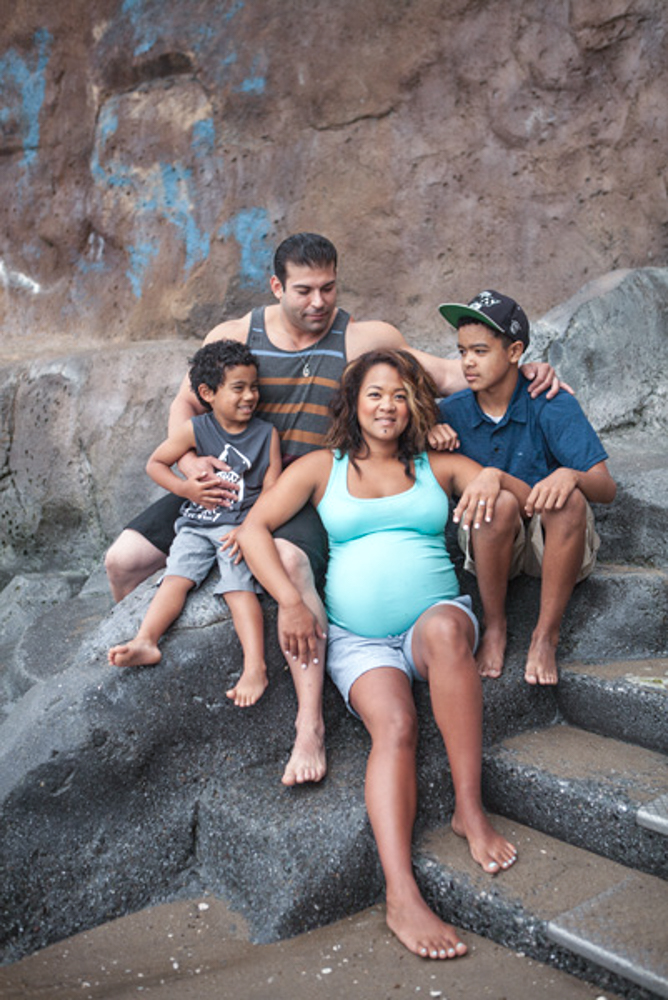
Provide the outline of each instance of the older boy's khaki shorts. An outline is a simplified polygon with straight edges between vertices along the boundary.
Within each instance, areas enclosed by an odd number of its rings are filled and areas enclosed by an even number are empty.
[[[544,537],[539,513],[535,515],[528,521],[522,521],[515,539],[509,574],[509,579],[513,579],[523,573],[540,579],[544,552]],[[595,529],[594,516],[591,507],[587,503],[586,512],[585,546],[582,564],[576,582],[580,582],[591,574],[596,562],[596,557],[600,544],[600,539]],[[458,541],[460,548],[465,555],[464,568],[475,575],[475,563],[471,547],[471,531],[465,531],[460,523],[458,530]]]

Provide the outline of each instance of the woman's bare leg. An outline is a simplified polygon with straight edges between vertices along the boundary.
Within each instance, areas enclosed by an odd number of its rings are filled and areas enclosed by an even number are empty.
[[[438,959],[453,958],[466,953],[467,949],[453,928],[441,920],[427,905],[421,895],[413,873],[411,853],[412,834],[416,811],[417,795],[415,756],[417,737],[417,719],[409,681],[401,671],[393,668],[381,668],[367,671],[355,682],[351,691],[351,704],[360,715],[372,739],[372,746],[367,765],[365,791],[366,804],[386,882],[387,925],[409,950],[421,956]]]
[[[516,859],[516,848],[494,829],[484,812],[481,794],[482,739],[482,684],[472,652],[474,637],[473,624],[464,611],[449,605],[440,605],[429,610],[418,620],[413,637],[413,656],[418,670],[428,681],[435,720],[443,737],[448,755],[455,792],[455,810],[452,821],[453,832],[467,839],[472,857],[487,872],[494,873],[511,866]]]
[[[318,643],[317,662],[310,662],[305,668],[298,662],[287,660],[297,695],[298,709],[295,725],[296,737],[292,752],[282,778],[284,784],[291,785],[320,781],[325,775],[327,767],[324,738],[325,732],[322,705],[326,643],[325,638]],[[327,629],[327,617],[316,587],[308,558],[296,545],[284,539],[276,539],[276,545],[285,568],[307,606],[319,621],[324,635]]]

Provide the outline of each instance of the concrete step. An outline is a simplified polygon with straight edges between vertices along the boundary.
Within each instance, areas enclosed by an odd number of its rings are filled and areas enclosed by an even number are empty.
[[[223,900],[209,895],[203,898],[180,901],[141,911],[65,940],[0,971],[0,996],[5,1000],[126,1000],[144,995],[162,1000],[395,1000],[424,997],[445,1000],[565,1000],[614,1000],[619,994],[605,992],[581,980],[469,932],[462,935],[469,949],[467,958],[440,962],[426,961],[409,954],[385,926],[385,908],[380,904],[320,928],[274,944],[260,945],[251,943],[242,915],[229,909]]]
[[[444,918],[524,954],[635,1000],[668,996],[668,886],[657,877],[628,870],[624,866],[507,819],[495,817],[495,826],[518,847],[518,861],[511,870],[489,877],[471,860],[466,843],[445,827],[425,835],[415,851],[415,867],[420,886],[428,901]]]
[[[668,606],[668,573],[663,568],[599,562],[591,576],[575,587],[564,616],[559,645],[559,662],[571,661],[594,662],[612,660],[668,657],[668,633],[665,610]],[[523,575],[509,582],[507,602],[508,635],[507,664],[523,667],[530,642],[530,637],[538,617],[540,597],[540,581]],[[459,576],[462,591],[471,595],[476,612],[480,617],[482,609],[475,579],[471,574],[460,571]],[[453,555],[452,541],[448,548]]]
[[[668,606],[668,574],[664,570],[624,565],[599,563],[591,577],[576,587],[564,618],[560,647],[562,657],[593,662],[609,659],[655,657],[668,656],[668,633],[665,610]]]
[[[664,878],[668,878],[668,851],[665,837],[657,831],[639,823],[638,814],[668,792],[668,760],[660,753],[574,728],[564,723],[549,728],[508,738],[485,754],[483,792],[489,808],[573,844],[612,859],[629,867]]]
[[[668,534],[665,529],[668,500],[668,451],[664,435],[651,432],[606,437],[604,443],[609,455],[609,468],[618,485],[617,495],[613,504],[595,506],[597,528],[601,539],[600,559],[668,566]]]
[[[599,734],[616,738],[668,754],[668,657],[640,660],[617,660],[594,664],[570,663],[561,666],[559,683],[556,689],[557,701],[560,711],[569,723]]]

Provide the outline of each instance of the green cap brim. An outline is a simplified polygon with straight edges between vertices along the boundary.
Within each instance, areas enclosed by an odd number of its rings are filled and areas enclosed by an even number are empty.
[[[506,335],[505,330],[478,310],[471,308],[467,305],[455,303],[445,303],[438,306],[440,314],[457,330],[460,319],[464,318],[471,319],[473,322],[485,325],[502,334]]]

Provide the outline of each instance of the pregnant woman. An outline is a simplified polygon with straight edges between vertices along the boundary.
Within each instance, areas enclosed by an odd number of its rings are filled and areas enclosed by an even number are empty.
[[[478,626],[468,597],[460,597],[456,576],[445,546],[444,532],[451,494],[461,496],[453,517],[474,532],[491,520],[500,493],[507,489],[523,504],[530,490],[522,482],[496,469],[485,469],[459,454],[427,451],[427,434],[437,419],[434,384],[413,357],[404,351],[373,351],[348,365],[332,410],[333,419],[326,450],[313,452],[292,464],[254,506],[243,527],[239,541],[250,569],[279,604],[279,636],[286,655],[308,668],[322,653],[322,639],[327,631],[327,669],[351,711],[362,720],[372,739],[365,784],[366,805],[386,880],[387,925],[410,951],[427,958],[455,958],[468,950],[455,931],[427,906],[415,881],[411,860],[411,840],[417,805],[416,753],[417,719],[411,683],[427,682],[434,716],[445,743],[455,791],[454,832],[467,839],[472,858],[492,875],[514,864],[516,849],[491,826],[481,802],[482,688],[474,657]],[[310,500],[317,509],[329,536],[330,556],[325,593],[328,623],[323,622],[304,604],[283,568],[270,534]]]

